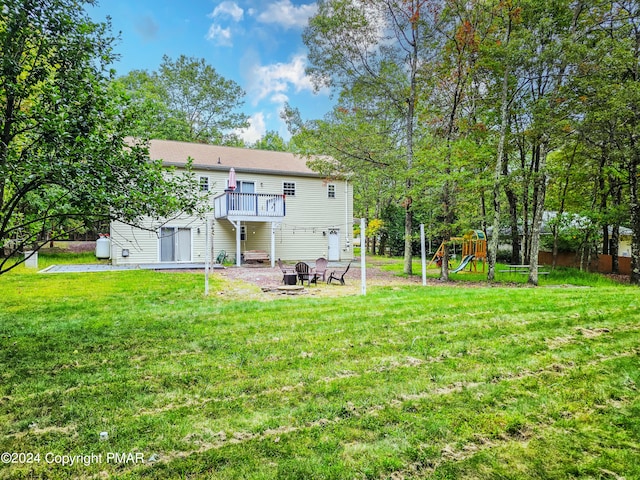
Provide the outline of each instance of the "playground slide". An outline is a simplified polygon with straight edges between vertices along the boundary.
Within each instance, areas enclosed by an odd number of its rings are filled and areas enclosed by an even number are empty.
[[[474,259],[474,255],[466,255],[462,260],[459,266],[454,270],[450,273],[457,273],[461,271]]]

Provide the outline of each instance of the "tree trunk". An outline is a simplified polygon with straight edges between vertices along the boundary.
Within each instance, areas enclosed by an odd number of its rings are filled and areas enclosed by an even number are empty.
[[[450,255],[449,243],[452,235],[451,227],[453,224],[453,210],[451,207],[452,198],[451,187],[448,179],[443,186],[443,196],[442,200],[443,206],[444,222],[445,226],[443,234],[445,243],[442,262],[441,275],[440,281],[449,281],[449,271],[448,266]]]
[[[495,267],[496,265],[501,223],[501,211],[500,192],[501,182],[505,169],[505,148],[507,132],[509,120],[509,86],[510,68],[508,62],[504,68],[502,81],[500,119],[500,131],[496,156],[496,164],[494,172],[492,198],[494,213],[492,232],[488,247],[488,281],[493,281],[495,278]],[[505,34],[504,43],[505,47],[508,45],[511,32],[511,15],[509,15]]]
[[[384,256],[385,254],[386,256],[386,248],[388,236],[386,233],[382,233],[380,239],[380,243],[378,249],[379,254]]]
[[[449,270],[448,265],[450,256],[449,247],[449,243],[447,240],[444,244],[442,263],[441,270],[441,276],[440,280],[444,282],[449,281]]]
[[[511,240],[512,249],[511,250],[511,264],[520,264],[520,235],[518,221],[518,206],[517,195],[508,183],[505,187],[505,191],[509,205]],[[506,168],[506,161],[505,166]]]
[[[529,264],[530,259],[529,255],[530,249],[530,228],[529,211],[530,207],[529,188],[531,176],[531,171],[527,172],[526,157],[526,153],[524,149],[524,145],[520,145],[520,150],[521,168],[524,173],[522,197],[522,233],[521,256],[523,264]]]
[[[413,224],[413,214],[411,208],[412,201],[411,196],[412,183],[410,175],[406,182],[406,188],[407,196],[405,200],[405,233],[404,256],[404,273],[408,275],[412,275],[412,246]],[[414,101],[412,96],[409,100],[407,119],[407,161],[407,172],[411,171],[413,164],[413,134],[414,112]],[[412,82],[411,90],[413,96],[415,87]]]
[[[408,275],[412,275],[412,231],[413,217],[409,204],[405,208],[405,232],[404,255],[404,273]]]
[[[612,258],[612,273],[619,274],[619,259],[618,255],[619,247],[619,227],[621,227],[617,224],[612,227],[612,231],[609,251]]]
[[[619,274],[619,260],[618,256],[619,248],[619,243],[620,221],[617,214],[616,215],[611,235],[609,250],[609,252],[612,257],[612,273]],[[613,183],[615,186],[613,193],[613,203],[615,211],[619,211],[622,201],[622,187],[621,183],[617,178]]]
[[[638,163],[635,152],[629,164],[630,207],[632,236],[631,251],[631,266],[630,283],[634,285],[640,285],[640,205],[638,195]]]
[[[531,244],[529,263],[530,269],[528,283],[538,286],[538,259],[539,245],[546,190],[546,181],[547,181],[545,169],[546,165],[546,153],[541,145],[536,148],[538,157],[534,191],[536,192],[534,199],[534,216],[532,224],[530,246]]]

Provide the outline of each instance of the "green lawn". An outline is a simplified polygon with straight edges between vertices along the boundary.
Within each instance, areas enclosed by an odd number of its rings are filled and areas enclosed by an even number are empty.
[[[595,287],[482,288],[438,287],[371,288],[367,295],[332,298],[289,297],[258,301],[231,300],[217,292],[226,289],[225,281],[214,276],[210,298],[203,298],[202,275],[132,271],[101,274],[37,275],[18,271],[0,277],[0,451],[17,453],[0,467],[0,478],[231,478],[388,478],[481,479],[580,478],[599,479],[640,478],[640,293],[637,288],[596,283]]]

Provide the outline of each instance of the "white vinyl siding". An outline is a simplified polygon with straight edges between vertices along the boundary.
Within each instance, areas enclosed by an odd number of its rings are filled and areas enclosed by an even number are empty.
[[[352,247],[347,248],[346,238],[352,239],[353,210],[351,196],[352,188],[345,189],[345,183],[340,180],[333,181],[335,198],[329,198],[328,185],[319,177],[237,172],[238,191],[252,191],[258,194],[286,194],[286,215],[275,226],[275,259],[280,258],[286,261],[306,260],[311,262],[321,256],[328,257],[329,229],[338,229],[340,233],[340,260],[350,260],[353,255]],[[115,264],[158,263],[161,258],[160,231],[150,231],[134,228],[115,221],[112,225],[112,257]],[[203,263],[205,259],[206,224],[203,218],[181,216],[164,226],[191,230],[191,261]],[[268,218],[263,222],[242,222],[243,237],[240,250],[263,250],[270,254],[272,223]],[[232,262],[236,254],[235,227],[226,219],[212,219],[211,252],[214,259],[221,250],[225,251]],[[223,194],[229,171],[196,171],[197,178],[208,176],[209,192],[213,197]],[[295,196],[285,192],[285,188],[294,187]],[[129,249],[129,257],[122,257],[122,249]],[[345,209],[345,198],[349,199]],[[149,219],[148,226],[153,225]]]
[[[118,222],[113,222],[110,227],[113,239],[111,247],[112,260],[114,264],[129,264],[156,263],[162,261],[162,250],[163,234],[162,229],[167,227],[160,227],[156,230],[143,230]],[[187,262],[189,261],[204,262],[204,253],[206,226],[204,220],[194,217],[185,217],[172,220],[170,227],[173,231],[164,232],[167,237],[164,241],[168,242],[170,237],[179,237],[176,241],[178,246],[177,251],[174,246],[173,261]],[[146,223],[150,229],[154,224],[150,218]],[[122,250],[128,250],[128,256],[122,256]],[[170,254],[164,251],[165,256]]]
[[[340,250],[341,260],[351,259],[353,254],[352,249],[346,250],[345,232],[351,240],[353,212],[350,194],[348,210],[345,209],[345,183],[340,181],[334,181],[336,197],[332,199],[327,199],[327,185],[320,177],[292,177],[262,174],[254,174],[249,177],[255,181],[256,193],[283,193],[284,183],[295,183],[296,195],[291,197],[287,194],[285,218],[275,228],[275,259],[280,258],[286,261],[304,260],[311,261],[321,256],[328,257],[329,238],[328,233],[330,228],[338,228],[340,232]],[[246,229],[241,243],[241,250],[263,250],[270,254],[271,222],[268,218],[266,222],[242,222]],[[235,230],[228,220],[218,218],[215,222],[214,257],[221,250],[225,249],[231,261],[235,256]]]

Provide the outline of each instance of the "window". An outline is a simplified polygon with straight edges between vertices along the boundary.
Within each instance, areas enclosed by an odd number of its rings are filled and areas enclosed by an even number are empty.
[[[255,182],[249,181],[238,181],[237,183],[237,187],[236,191],[239,193],[256,193],[256,191]]]
[[[200,191],[204,192],[208,192],[209,190],[209,177],[207,176],[200,176],[199,179]]]
[[[327,187],[328,198],[336,198],[336,186],[333,184],[329,184]]]
[[[283,191],[284,195],[293,196],[295,196],[296,192],[296,184],[293,182],[283,182]]]

